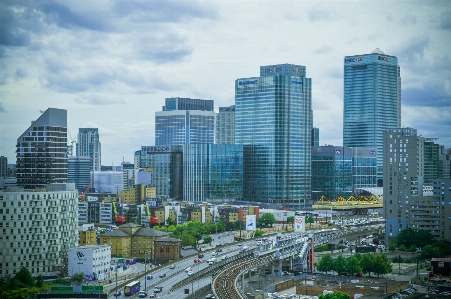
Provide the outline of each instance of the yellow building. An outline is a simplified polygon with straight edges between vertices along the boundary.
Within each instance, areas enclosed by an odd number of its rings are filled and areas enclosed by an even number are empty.
[[[169,233],[158,231],[150,228],[142,227],[132,223],[129,223],[119,226],[119,228],[101,235],[100,240],[100,244],[110,245],[112,248],[112,255],[127,258],[138,258],[143,259],[146,255],[146,259],[153,260],[154,256],[154,240],[159,238],[168,236]]]
[[[148,185],[142,184],[138,184],[140,185],[135,185],[127,190],[119,192],[119,197],[121,198],[121,202],[127,204],[139,204],[144,203],[146,198],[155,198],[156,196],[156,187],[152,187]]]
[[[97,245],[96,238],[96,232],[98,232],[94,229],[89,229],[91,230],[79,231],[79,246],[90,245]]]

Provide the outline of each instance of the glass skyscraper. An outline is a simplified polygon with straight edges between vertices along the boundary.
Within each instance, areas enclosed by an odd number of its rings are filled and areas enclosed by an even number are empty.
[[[99,139],[99,135],[98,128],[79,128],[78,138],[76,148],[76,156],[86,156],[90,157],[91,162],[90,171],[101,171],[101,144]]]
[[[383,177],[383,132],[388,129],[400,127],[401,123],[401,85],[400,68],[398,65],[397,57],[387,55],[378,48],[369,54],[358,55],[354,56],[346,56],[344,60],[344,112],[343,145],[350,147],[361,147],[376,148],[377,152],[377,171],[378,185],[381,186]]]
[[[252,145],[244,149],[244,167],[243,198],[247,200],[268,202],[299,206],[303,205],[311,198],[311,130],[313,126],[313,120],[311,104],[311,79],[306,77],[306,67],[290,64],[260,66],[260,77],[241,78],[235,81],[235,144]]]
[[[165,105],[161,111],[155,113],[155,146],[172,145],[195,144],[214,144],[214,131],[215,119],[214,104],[212,100],[205,100],[185,98],[180,98],[165,98]]]
[[[204,201],[207,199],[216,199],[241,200],[243,195],[243,146],[230,144],[195,144],[183,146],[183,175],[184,179],[183,186],[183,197],[185,201]]]

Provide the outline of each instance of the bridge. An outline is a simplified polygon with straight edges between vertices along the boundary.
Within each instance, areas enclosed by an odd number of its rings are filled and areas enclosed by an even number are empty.
[[[269,266],[272,274],[276,269],[279,276],[282,271],[282,264],[284,260],[288,260],[291,269],[306,272],[311,271],[313,267],[314,255],[313,247],[319,246],[330,243],[334,244],[338,244],[345,239],[359,238],[372,233],[380,233],[384,227],[382,226],[371,228],[364,228],[345,230],[323,230],[319,232],[301,235],[283,240],[280,240],[275,243],[259,246],[259,250],[254,252],[253,256],[247,255],[247,259],[237,259],[234,264],[225,271],[220,271],[214,278],[212,284],[213,293],[218,298],[227,298],[234,299],[236,298],[247,299],[244,289],[244,280],[246,273],[250,278],[252,270],[257,270],[259,279],[261,275],[261,271],[265,271],[265,268]]]
[[[339,197],[335,199],[330,200],[323,196],[318,200],[317,204],[311,206],[313,209],[326,210],[338,210],[345,211],[343,210],[364,209],[372,209],[383,208],[383,198],[373,195],[369,197],[361,196],[357,197],[351,196],[348,198]]]

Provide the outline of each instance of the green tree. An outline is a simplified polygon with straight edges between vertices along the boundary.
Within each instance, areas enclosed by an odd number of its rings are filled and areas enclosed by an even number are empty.
[[[417,249],[416,245],[412,244],[414,245],[411,245],[409,249],[410,249],[411,252],[415,252],[416,248]]]
[[[399,248],[402,244],[403,245],[407,248],[409,248],[415,241],[416,233],[412,228],[409,228],[405,229],[400,232],[399,233],[396,239],[398,246]]]
[[[334,261],[332,255],[329,253],[328,253],[322,257],[318,262],[316,267],[318,271],[322,272],[326,272],[327,275],[327,272],[334,270]]]
[[[83,282],[84,276],[85,276],[84,273],[78,273],[74,274],[71,278],[71,281],[79,285]]]
[[[373,264],[374,256],[370,253],[368,252],[362,255],[361,254],[360,265],[362,267],[362,271],[365,275],[367,273],[370,275],[373,270]]]
[[[402,243],[399,247],[400,252],[401,251],[405,251],[406,250],[406,246],[403,244]]]
[[[195,246],[196,240],[194,237],[188,234],[183,234],[181,238],[181,245],[184,246]]]
[[[333,265],[334,267],[334,271],[340,274],[344,272],[346,272],[347,268],[347,262],[345,258],[340,254],[339,254],[334,261]]]
[[[268,227],[272,227],[272,226],[275,222],[276,221],[275,216],[271,213],[265,213],[259,218],[259,222],[262,224],[264,223],[265,225],[263,226]]]
[[[377,276],[387,274],[392,272],[392,265],[390,261],[388,259],[385,254],[379,254],[374,258],[373,263],[372,269],[375,274],[377,274]]]
[[[414,241],[416,245],[421,248],[425,246],[433,243],[433,239],[434,239],[433,235],[428,231],[422,230],[418,230],[415,235],[415,239],[412,240],[413,243]]]
[[[205,237],[204,235],[203,242],[205,244],[211,244],[212,240],[212,237],[210,235],[206,235]]]
[[[226,231],[226,225],[225,223],[221,221],[222,222],[217,222],[216,224],[218,228],[218,232],[222,232]]]
[[[14,277],[14,279],[15,279],[26,287],[30,287],[33,286],[33,279],[28,269],[24,267],[22,267],[16,274]]]
[[[403,262],[403,258],[399,255],[400,256],[396,256],[392,258],[392,262],[395,263],[401,263]]]
[[[318,295],[318,299],[350,299],[350,297],[347,293],[339,292],[336,292],[332,293],[325,295],[322,294]]]
[[[294,223],[295,217],[293,216],[288,216],[286,222],[287,220],[287,225],[289,224],[294,227]]]
[[[348,272],[353,275],[357,273],[358,273],[362,272],[362,268],[359,261],[356,256],[351,256],[347,261],[347,272]]]
[[[310,229],[311,227],[311,226],[315,221],[313,217],[314,216],[310,216],[306,218],[305,221],[305,222],[310,224]]]
[[[35,283],[38,288],[42,288],[43,284],[43,277],[40,273],[36,278]]]
[[[168,226],[176,225],[176,220],[174,219],[170,216],[168,218],[167,216],[166,223]]]
[[[445,257],[451,254],[451,251],[447,243],[443,241],[437,241],[431,245],[435,248],[438,248],[442,250]]]
[[[396,250],[396,244],[393,242],[389,244],[388,249],[391,253],[392,252]]]

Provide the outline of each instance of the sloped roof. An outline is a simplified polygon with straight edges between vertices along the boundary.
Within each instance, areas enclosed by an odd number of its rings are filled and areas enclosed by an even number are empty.
[[[130,228],[141,227],[141,226],[134,223],[127,223],[122,225],[121,224],[121,228]]]
[[[160,231],[154,229],[142,227],[136,231],[133,235],[136,236],[155,237],[169,236],[169,233]]]
[[[377,48],[370,53],[372,54],[377,54],[386,55],[383,51],[378,48]]]
[[[159,238],[154,241],[157,242],[181,242],[181,240],[179,239],[173,238],[169,238],[161,237],[163,238]]]
[[[114,229],[114,230],[106,232],[106,233],[99,235],[102,237],[129,237],[132,235],[128,233],[119,229]]]

